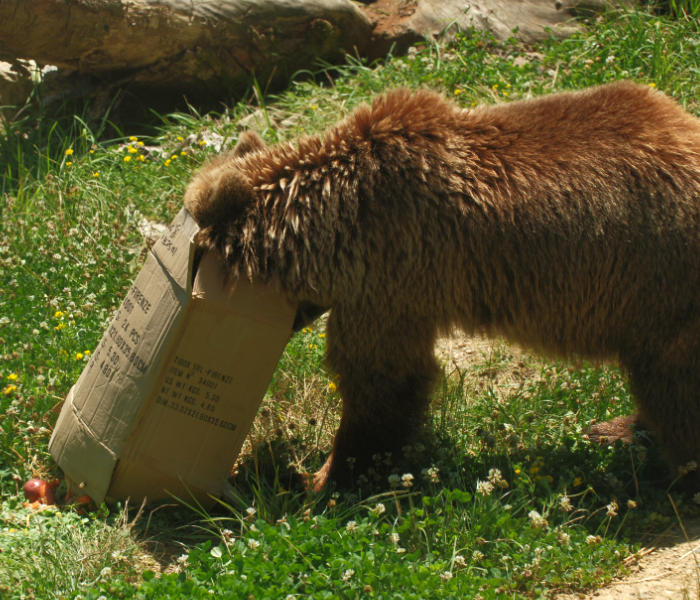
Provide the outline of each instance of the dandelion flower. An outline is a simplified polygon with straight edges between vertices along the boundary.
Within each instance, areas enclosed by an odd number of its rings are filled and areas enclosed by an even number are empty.
[[[178,142],[183,142],[184,140],[185,139],[181,136],[177,136],[176,138]]]
[[[92,352],[88,349],[87,349],[83,351],[83,354],[87,356],[89,356],[91,353]]]
[[[74,154],[74,150],[71,148],[69,148],[65,150],[65,155],[67,156],[71,156]]]
[[[64,164],[67,166],[72,166],[73,162],[72,161],[68,161]]]
[[[167,167],[171,164],[171,160],[169,159],[165,161],[164,165]]]
[[[7,379],[11,381],[15,381],[18,380],[18,374],[15,373],[11,373],[6,376],[6,380]]]
[[[328,391],[331,393],[335,393],[337,390],[337,386],[334,382],[330,382],[328,385]]]
[[[145,162],[145,160],[146,160],[144,155],[139,155],[136,160],[139,160],[141,162]]]
[[[132,158],[130,155],[125,155],[123,159],[124,162],[130,162]]]
[[[187,152],[184,150],[180,152],[180,155],[183,156],[187,156]]]
[[[94,178],[98,178],[100,175],[100,174],[97,170],[96,172],[92,172],[94,173],[92,174]]]
[[[133,146],[129,146],[127,149],[127,152],[131,154],[137,153],[138,151],[138,149],[137,148]]]
[[[138,137],[136,136],[131,136],[128,138],[130,142],[134,142],[138,141]]]
[[[454,90],[454,94],[455,96],[460,94],[463,93],[463,90],[459,88],[457,88]]]
[[[75,354],[76,360],[82,360],[84,357],[83,353],[79,352]]]

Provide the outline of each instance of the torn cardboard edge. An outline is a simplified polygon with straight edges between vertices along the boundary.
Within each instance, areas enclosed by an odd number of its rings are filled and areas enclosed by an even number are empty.
[[[205,254],[195,271],[195,238],[198,228],[191,216],[183,209],[154,247],[74,387],[69,392],[48,446],[52,455],[67,476],[98,504],[106,497],[136,501],[161,499],[172,495],[204,501],[211,495],[220,494],[253,420],[282,351],[290,337],[296,309],[268,285],[241,279],[233,286],[226,286],[223,267],[217,255]]]

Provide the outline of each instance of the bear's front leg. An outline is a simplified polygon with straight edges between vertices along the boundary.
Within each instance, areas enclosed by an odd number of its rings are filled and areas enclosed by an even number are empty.
[[[339,389],[343,404],[341,421],[330,456],[322,468],[314,475],[313,490],[320,491],[329,480],[344,488],[356,484],[356,478],[373,466],[376,456],[389,452],[396,456],[404,446],[414,440],[424,422],[431,392],[440,369],[433,353],[435,334],[433,326],[421,326],[417,320],[406,318],[389,327],[379,322],[367,327],[355,320],[346,327],[342,318],[337,318],[333,310],[328,327],[328,363],[339,375]]]

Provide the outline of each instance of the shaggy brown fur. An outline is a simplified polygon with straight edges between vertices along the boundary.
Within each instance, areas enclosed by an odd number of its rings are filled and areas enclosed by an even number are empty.
[[[339,375],[344,411],[331,456],[314,481],[319,489],[329,477],[347,483],[350,476],[346,458],[355,456],[358,471],[367,466],[373,453],[395,450],[412,438],[423,418],[438,370],[432,348],[437,335],[458,326],[469,332],[494,333],[549,352],[618,359],[629,374],[641,421],[652,430],[674,464],[700,459],[700,123],[661,92],[622,81],[588,90],[463,111],[432,92],[399,90],[381,96],[320,136],[268,148],[246,140],[245,147],[203,169],[187,190],[185,204],[203,228],[199,243],[224,255],[234,275],[277,280],[283,292],[306,307],[332,308],[328,323],[328,362]]]

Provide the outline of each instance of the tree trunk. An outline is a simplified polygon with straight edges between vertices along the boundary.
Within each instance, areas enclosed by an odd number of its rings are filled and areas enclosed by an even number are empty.
[[[200,96],[229,94],[248,85],[254,75],[261,86],[285,83],[296,70],[312,66],[317,59],[333,60],[356,48],[361,51],[369,39],[371,26],[364,14],[349,0],[0,0],[0,59],[31,58],[41,63],[57,65],[63,71],[95,75],[107,82]]]

